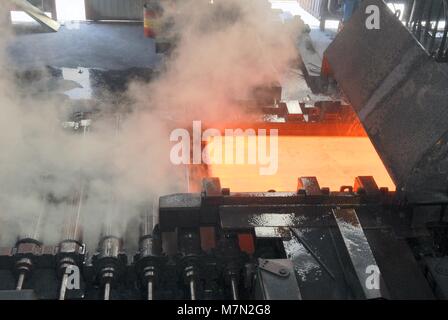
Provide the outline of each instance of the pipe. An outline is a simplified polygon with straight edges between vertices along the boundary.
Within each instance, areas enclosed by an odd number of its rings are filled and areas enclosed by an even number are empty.
[[[66,291],[68,280],[68,274],[65,272],[64,272],[61,284],[59,299],[60,300],[65,300]]]
[[[104,300],[110,300],[110,294],[111,288],[110,283],[111,282],[107,281],[104,286]]]
[[[147,287],[147,300],[152,300],[154,299],[153,294],[153,282],[152,280],[148,280]]]
[[[196,286],[194,278],[192,277],[189,282],[190,292],[190,296],[192,301],[193,301],[197,299],[196,294]]]
[[[230,280],[232,293],[232,299],[234,300],[238,300],[238,287],[236,278],[233,275]]]
[[[20,291],[20,289],[21,291],[24,283],[25,276],[25,272],[20,272],[17,283],[16,288],[16,290]]]

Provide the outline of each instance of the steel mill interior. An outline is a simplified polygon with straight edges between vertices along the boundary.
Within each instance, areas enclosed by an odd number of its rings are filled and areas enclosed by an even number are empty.
[[[0,128],[0,300],[281,300],[448,299],[448,0],[1,0],[0,5]]]

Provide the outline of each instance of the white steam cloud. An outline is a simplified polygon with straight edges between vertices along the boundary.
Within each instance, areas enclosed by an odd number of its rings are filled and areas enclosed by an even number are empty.
[[[280,80],[282,74],[297,55],[294,44],[298,30],[297,24],[283,24],[271,9],[267,0],[237,0],[215,1],[212,6],[208,1],[189,0],[177,2],[177,7],[165,6],[165,17],[174,17],[175,24],[172,30],[178,37],[177,46],[161,75],[149,84],[131,83],[127,95],[133,103],[122,107],[133,111],[121,116],[119,131],[116,125],[116,116],[94,121],[91,131],[85,137],[61,129],[61,118],[67,114],[67,104],[56,96],[43,91],[36,95],[36,88],[19,87],[4,52],[13,36],[9,26],[4,25],[0,34],[0,108],[0,238],[0,246],[13,245],[17,237],[34,237],[51,245],[61,240],[63,226],[77,216],[76,196],[83,185],[85,194],[79,224],[84,231],[84,239],[94,247],[105,221],[110,221],[114,228],[112,232],[123,235],[132,219],[136,218],[144,204],[151,203],[156,196],[185,190],[185,179],[181,170],[174,169],[169,160],[170,149],[169,132],[172,127],[191,125],[193,120],[216,121],[243,116],[233,100],[248,98],[253,87]],[[1,15],[8,11],[7,6],[3,1],[0,5]]]

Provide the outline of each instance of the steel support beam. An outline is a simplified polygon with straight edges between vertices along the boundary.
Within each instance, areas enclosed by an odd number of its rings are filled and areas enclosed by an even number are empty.
[[[35,20],[45,27],[46,27],[56,32],[60,29],[60,24],[56,21],[47,16],[43,11],[29,3],[28,1],[24,0],[9,0],[16,8],[23,11],[33,18]]]
[[[368,134],[399,190],[412,197],[417,195],[421,201],[434,201],[447,194],[448,186],[448,130],[446,125],[448,121],[448,66],[434,61],[412,35],[381,0],[365,0],[360,7],[326,51],[325,56],[331,67],[332,74],[356,111]],[[372,5],[379,7],[380,29],[367,29],[366,24],[366,7]]]

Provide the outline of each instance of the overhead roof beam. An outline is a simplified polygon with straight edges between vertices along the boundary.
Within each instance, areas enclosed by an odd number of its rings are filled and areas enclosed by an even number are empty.
[[[35,20],[45,27],[46,27],[55,32],[59,31],[60,25],[58,22],[53,19],[49,17],[41,10],[28,2],[29,1],[23,0],[8,0],[13,4],[14,4],[16,8],[23,11],[33,18]]]

